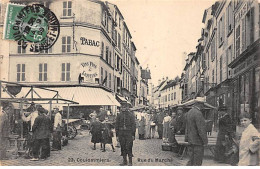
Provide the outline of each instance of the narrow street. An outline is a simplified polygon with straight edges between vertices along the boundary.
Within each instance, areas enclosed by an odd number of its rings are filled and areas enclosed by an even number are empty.
[[[109,145],[106,146],[106,152],[102,152],[99,145],[97,145],[97,150],[92,150],[93,146],[90,141],[91,137],[88,132],[88,131],[84,130],[79,132],[80,134],[76,136],[75,140],[70,140],[67,146],[63,147],[62,151],[51,151],[51,156],[47,160],[43,161],[31,161],[22,157],[15,159],[3,160],[0,162],[0,166],[6,166],[4,165],[13,166],[41,166],[45,165],[52,166],[118,166],[122,159],[120,155],[120,148],[116,148],[116,152],[113,152],[111,146]],[[154,139],[140,140],[138,139],[134,141],[134,145],[133,150],[134,154],[133,165],[138,166],[176,166],[185,165],[187,162],[187,156],[181,161],[177,154],[170,151],[161,151],[161,139]],[[216,163],[212,159],[212,157],[208,157],[206,152],[205,161],[204,159],[203,165],[221,165]]]

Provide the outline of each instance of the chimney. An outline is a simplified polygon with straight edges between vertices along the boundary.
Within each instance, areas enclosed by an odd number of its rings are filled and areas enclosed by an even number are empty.
[[[163,81],[166,79],[163,77],[162,80]]]
[[[158,87],[160,85],[161,81],[159,78],[158,83]]]

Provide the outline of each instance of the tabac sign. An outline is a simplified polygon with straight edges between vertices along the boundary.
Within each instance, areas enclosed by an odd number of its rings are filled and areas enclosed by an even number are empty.
[[[89,62],[82,62],[80,65],[80,71],[81,81],[94,81],[94,80],[98,75],[98,68],[97,64],[91,61],[87,61]]]

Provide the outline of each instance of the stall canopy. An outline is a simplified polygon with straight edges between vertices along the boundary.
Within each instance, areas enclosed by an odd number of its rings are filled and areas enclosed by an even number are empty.
[[[205,100],[200,98],[195,98],[197,99],[193,99],[186,102],[178,105],[179,106],[183,106],[188,107],[193,105],[194,103],[199,102],[200,102],[204,104],[204,109],[217,109],[217,108],[207,103],[206,102]]]
[[[79,103],[79,105],[74,105],[77,106],[93,106],[97,105],[104,106],[121,106],[120,104],[110,92],[108,92],[101,88],[91,87],[84,87],[78,86],[80,87],[60,87],[52,88],[50,89],[58,91],[59,96],[63,97],[61,98],[66,98],[74,101]]]
[[[123,97],[119,95],[116,95],[116,98],[118,102],[123,103],[127,103],[131,105],[132,105],[131,102],[130,102],[126,99]]]

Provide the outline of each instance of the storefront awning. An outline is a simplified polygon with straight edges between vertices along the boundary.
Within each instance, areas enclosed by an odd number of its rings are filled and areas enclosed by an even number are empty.
[[[207,103],[206,102],[204,97],[198,97],[195,99],[193,99],[186,102],[178,105],[178,106],[183,107],[190,107],[197,102],[200,102],[204,104],[204,109],[217,109],[217,108]]]
[[[120,104],[115,98],[112,94],[100,88],[90,87],[58,87],[56,88],[50,88],[59,92],[59,96],[60,96],[63,98],[69,99],[75,101],[79,103],[80,104],[75,106],[110,106],[121,106]]]

